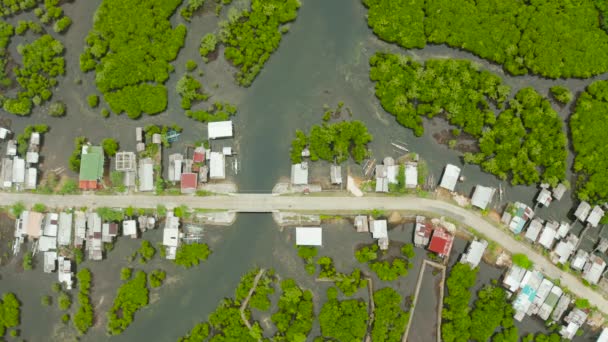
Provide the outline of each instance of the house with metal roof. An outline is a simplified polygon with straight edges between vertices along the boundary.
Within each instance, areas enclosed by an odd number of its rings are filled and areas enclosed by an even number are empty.
[[[58,259],[58,282],[65,284],[67,290],[71,290],[73,282],[73,273],[71,269],[71,264],[70,260],[60,256]]]
[[[563,319],[567,324],[561,327],[560,334],[563,338],[571,340],[575,335],[578,330],[580,329],[587,319],[588,314],[581,309],[575,308]]]
[[[136,220],[124,220],[122,223],[122,228],[123,236],[130,236],[130,237],[135,239],[138,235],[137,226]]]
[[[575,217],[582,222],[585,222],[591,210],[591,206],[586,201],[582,201],[578,206],[574,214]]]
[[[561,221],[558,229],[557,232],[556,238],[559,239],[565,238],[571,228],[571,226],[568,222],[562,221]]]
[[[405,165],[405,185],[406,189],[415,189],[418,185],[418,164],[415,162],[406,162]]]
[[[369,228],[368,217],[364,215],[357,215],[354,220],[354,224],[357,230],[357,232],[369,232]]]
[[[12,186],[12,176],[13,160],[9,158],[3,158],[1,167],[0,172],[0,178],[2,182],[2,187],[6,189],[11,188]]]
[[[543,222],[540,218],[536,218],[531,221],[531,222],[526,231],[525,238],[529,240],[533,243],[537,241],[539,235],[543,227]]]
[[[58,229],[57,236],[57,242],[59,246],[70,246],[72,241],[71,242],[72,232],[72,213],[62,212],[59,215]]]
[[[181,178],[180,186],[181,190],[181,193],[186,194],[190,194],[196,192],[197,188],[197,185],[198,177],[196,173],[182,173]]]
[[[599,281],[606,267],[606,263],[600,256],[596,255],[592,255],[589,260],[585,265],[583,271],[583,278],[591,284],[597,284]]]
[[[577,236],[571,233],[568,237],[558,242],[556,246],[551,255],[552,262],[554,263],[565,264],[573,254],[575,250],[579,240]]]
[[[25,175],[25,183],[24,188],[27,190],[35,190],[37,186],[37,175],[38,173],[36,168],[32,167],[28,168],[27,169]]]
[[[496,191],[496,189],[494,188],[477,185],[475,188],[471,202],[472,205],[482,210],[485,210],[489,204],[491,202]]]
[[[330,168],[330,178],[331,184],[335,184],[337,185],[342,184],[342,180],[341,167],[340,165],[331,165]]]
[[[217,122],[208,122],[208,139],[228,138],[233,136],[233,126],[232,121],[221,121]]]
[[[40,252],[44,252],[57,249],[57,241],[56,237],[47,236],[43,235],[38,240],[38,249]]]
[[[378,245],[381,250],[387,250],[389,244],[387,226],[387,220],[370,220],[370,231],[372,234],[372,238],[377,239],[378,241]]]
[[[593,227],[597,227],[601,219],[604,215],[604,211],[602,210],[600,206],[597,205],[593,207],[593,209],[587,218],[587,223]]]
[[[518,234],[522,231],[528,221],[534,217],[534,211],[530,207],[523,203],[519,202],[509,203],[503,215],[503,222],[509,226],[509,228],[513,233]],[[510,214],[506,217],[505,214]]]
[[[103,177],[104,167],[104,158],[105,158],[103,150],[101,146],[94,146],[86,145],[82,147],[81,156],[79,178],[79,188],[83,190],[95,190],[100,188]]]
[[[139,192],[148,192],[154,190],[154,172],[153,168],[154,164],[153,160],[150,158],[143,158],[139,160],[139,170],[138,174],[139,180]]]
[[[74,247],[81,248],[84,244],[86,237],[86,230],[87,216],[85,212],[80,211],[76,211],[74,215]]]
[[[45,224],[43,230],[43,235],[55,237],[57,236],[58,227],[59,219],[59,215],[56,213],[47,213],[45,216]]]
[[[102,226],[102,242],[107,243],[111,243],[115,240],[114,239],[118,234],[118,224],[114,222],[109,222],[111,223],[103,223]]]
[[[36,146],[40,145],[41,137],[39,132],[32,132],[30,136],[29,144],[32,145]]]
[[[520,289],[522,280],[528,271],[525,269],[515,265],[513,265],[508,271],[503,280],[503,286],[508,289],[512,293],[514,293]]]
[[[4,127],[0,127],[0,139],[4,140],[5,139],[11,134],[11,131]]]
[[[19,185],[24,183],[25,181],[25,160],[21,158],[17,157],[16,156],[13,160],[12,177],[12,182],[15,184]]]
[[[478,266],[489,243],[485,240],[475,240],[470,243],[466,252],[462,254],[460,262],[463,263],[467,263],[473,268]]]
[[[439,186],[445,189],[453,192],[458,181],[460,175],[461,169],[456,166],[451,164],[447,164],[440,182]]]
[[[545,225],[544,229],[542,231],[538,240],[538,243],[545,248],[551,250],[556,239],[557,231],[559,227],[559,223],[555,221],[548,221]]]
[[[23,233],[29,237],[36,239],[41,237],[42,233],[42,227],[43,223],[44,215],[41,213],[30,211],[24,211],[21,215],[22,226],[24,226]]]
[[[522,320],[532,304],[536,296],[536,293],[542,282],[544,278],[541,272],[535,271],[527,272],[522,281],[521,287],[522,289],[513,302],[513,307],[516,312],[514,318],[519,321]]]
[[[296,246],[322,246],[322,227],[296,227],[295,232],[296,230]]]
[[[416,216],[416,222],[414,232],[414,246],[419,247],[426,248],[430,241],[431,236],[433,231],[433,225],[427,222],[425,216]]]
[[[91,213],[88,215],[87,228],[87,239],[86,248],[88,252],[88,260],[102,260],[103,256],[102,228],[102,224],[101,217],[96,213]]]
[[[38,163],[39,159],[39,155],[38,152],[32,151],[28,151],[30,152],[26,152],[26,162],[29,164],[34,164]]]
[[[536,295],[532,303],[527,312],[530,316],[538,314],[542,305],[546,299],[549,295],[554,285],[551,281],[545,278],[541,283],[539,287],[536,292]]]
[[[134,152],[121,151],[116,153],[115,158],[115,170],[121,172],[131,172],[136,171],[136,167],[137,165],[136,160],[136,156]]]
[[[212,180],[221,180],[226,178],[225,169],[225,157],[222,153],[218,152],[209,153],[210,158],[209,165],[210,170],[209,177]],[[302,175],[305,171],[306,175],[306,183],[307,181],[307,173],[308,175],[307,165],[302,166],[303,162],[302,164],[297,164],[292,166],[292,182],[294,176],[293,172],[296,165],[299,165],[296,170],[298,173],[296,177],[303,177]],[[302,181],[301,178],[297,178],[296,181]]]
[[[554,285],[546,299],[541,306],[538,313],[538,316],[545,321],[548,320],[551,313],[557,305],[559,300],[563,293],[563,290],[557,286]]]
[[[608,328],[603,328],[602,332],[601,333],[596,341],[597,342],[608,342]]]
[[[585,265],[589,259],[589,253],[582,249],[578,249],[576,254],[575,256],[572,260],[570,266],[571,269],[579,271],[582,271]]]
[[[166,259],[171,260],[175,260],[177,250],[180,244],[180,239],[179,224],[180,226],[179,218],[174,216],[173,211],[169,211],[167,215],[165,222],[165,226],[163,230],[163,246],[165,247],[166,255]]]
[[[562,295],[559,300],[557,305],[553,311],[551,315],[552,320],[556,321],[560,321],[565,312],[568,308],[572,300],[571,299],[568,295]]]
[[[563,196],[567,190],[566,186],[562,183],[559,183],[553,190],[552,194],[553,198],[559,201]]]
[[[308,163],[306,162],[301,162],[303,163],[293,164],[291,168],[291,181],[292,185],[304,185],[308,184]],[[211,169],[212,171],[213,169],[213,165]]]
[[[444,257],[449,256],[453,243],[454,238],[445,228],[439,227],[434,229],[430,242],[428,246],[428,250],[435,253],[439,256],[443,258]]]
[[[542,188],[537,197],[536,200],[539,204],[545,207],[549,206],[552,200],[552,195],[550,191],[546,188]]]
[[[183,159],[184,159],[183,155],[179,153],[175,153],[170,155],[169,156],[168,181],[175,182],[180,181],[181,176],[182,172]]]
[[[57,252],[55,251],[48,251],[44,252],[44,272],[47,273],[51,273],[55,271],[56,269],[57,256]]]

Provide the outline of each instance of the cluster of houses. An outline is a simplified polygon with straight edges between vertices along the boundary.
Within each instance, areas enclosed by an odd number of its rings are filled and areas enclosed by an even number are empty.
[[[559,323],[562,319],[565,323],[561,328],[559,332],[562,337],[566,339],[572,339],[588,318],[587,312],[578,308],[574,308],[570,309],[570,304],[574,301],[560,287],[544,277],[541,272],[534,270],[527,270],[517,266],[512,266],[503,279],[503,286],[512,294],[516,296],[513,302],[513,307],[515,311],[515,318],[520,321],[527,315],[531,316],[536,315],[544,320],[550,319]],[[564,317],[566,311],[568,314]]]
[[[179,183],[182,194],[188,194],[196,192],[198,186],[211,180],[224,180],[226,176],[226,157],[234,155],[231,147],[222,147],[220,151],[213,151],[202,146],[197,146],[189,154],[176,153],[169,155],[169,165],[166,180],[174,184]],[[126,188],[134,188],[140,192],[150,192],[155,190],[155,160],[149,156],[139,158],[135,152],[129,151],[120,151],[115,155],[115,171],[123,173],[123,183]],[[79,180],[79,186],[81,190],[95,190],[101,188],[104,174],[104,153],[101,146],[86,145],[82,147]],[[208,123],[208,136],[210,140],[233,137],[233,128],[232,121],[223,121]],[[146,144],[144,140],[144,133],[142,127],[136,127],[136,149],[138,154],[146,151]],[[151,144],[155,144],[161,147],[164,138],[158,132],[151,136]],[[175,138],[176,132],[170,132],[174,134],[165,138],[170,140]]]
[[[43,213],[32,211],[23,211],[15,223],[13,252],[17,254],[26,238],[33,242],[32,246],[33,254],[42,253],[44,262],[43,269],[45,273],[51,273],[57,271],[59,281],[65,284],[67,289],[71,289],[73,275],[71,261],[65,256],[72,255],[72,249],[84,249],[88,260],[102,260],[104,255],[104,247],[106,243],[113,243],[118,236],[127,236],[131,238],[137,238],[144,232],[157,226],[156,218],[152,216],[141,215],[134,219],[128,219],[121,222],[105,222],[97,212],[69,211],[57,213]],[[167,214],[163,231],[163,245],[166,251],[166,259],[175,259],[176,253],[183,235],[180,230],[180,220],[171,211]]]
[[[376,165],[375,170],[375,178],[376,180],[375,191],[385,193],[389,192],[389,184],[398,184],[398,176],[401,171],[401,166],[391,157],[385,157],[382,165]],[[412,161],[406,161],[403,168],[405,187],[407,189],[416,189],[418,185],[418,157],[417,154]]]
[[[28,144],[28,148],[25,156],[18,156],[18,150],[17,141],[13,139],[8,140],[6,154],[1,163],[0,170],[0,175],[1,187],[4,189],[11,189],[14,187],[18,190],[35,190],[37,186],[38,171],[36,167],[39,161],[39,152],[41,140],[41,134],[37,132],[33,132],[30,136]],[[7,128],[0,127],[0,140],[4,140],[8,139],[11,133]]]

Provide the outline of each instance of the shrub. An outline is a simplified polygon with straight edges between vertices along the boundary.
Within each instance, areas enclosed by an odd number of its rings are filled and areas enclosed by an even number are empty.
[[[211,252],[207,244],[201,243],[194,243],[192,244],[183,244],[178,248],[176,253],[175,264],[180,265],[186,268],[189,268],[200,263],[200,261],[205,261],[211,253]]]
[[[186,61],[186,69],[189,73],[197,68],[197,64],[194,60],[190,60],[190,59]]]
[[[149,274],[149,282],[151,287],[153,288],[157,288],[161,286],[166,277],[166,275],[165,271],[159,270],[155,270]]]
[[[533,267],[533,263],[528,259],[527,255],[519,253],[518,254],[514,254],[512,257],[512,261],[514,265],[518,266],[525,269],[530,269]]]
[[[54,102],[50,105],[49,110],[49,115],[53,116],[54,117],[60,117],[65,115],[66,111],[66,105],[62,102],[57,101],[59,102]]]
[[[99,96],[95,95],[96,94],[92,94],[87,97],[87,101],[90,108],[96,108],[99,104]]]

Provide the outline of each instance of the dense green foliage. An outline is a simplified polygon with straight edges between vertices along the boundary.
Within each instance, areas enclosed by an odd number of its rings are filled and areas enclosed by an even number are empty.
[[[169,19],[182,0],[152,0],[144,2],[133,0],[104,0],[96,11],[93,26],[86,39],[87,46],[80,58],[80,66],[82,71],[96,70],[95,83],[114,113],[126,112],[130,118],[138,118],[142,113],[155,114],[165,110],[167,103],[167,90],[163,85],[169,77],[169,73],[173,67],[168,63],[175,59],[179,50],[183,46],[187,28],[182,24],[173,29]]]
[[[79,172],[81,159],[82,148],[87,141],[86,137],[80,136],[75,138],[74,143],[74,149],[71,156],[70,155],[69,163],[69,169],[75,172]]]
[[[410,313],[402,311],[401,306],[403,301],[401,295],[392,288],[388,287],[376,291],[373,296],[375,305],[374,316],[374,320],[371,333],[372,341],[377,342],[400,342],[409,319]]]
[[[414,0],[362,0],[368,8],[368,24],[381,39],[398,44],[406,48],[423,48],[426,43],[443,44],[467,50],[485,59],[501,64],[510,74],[519,75],[531,72],[552,78],[565,77],[587,77],[608,71],[608,34],[601,29],[598,10],[594,6],[594,0],[577,0],[573,2],[545,0],[526,2],[518,0],[492,1],[442,0],[430,1]],[[603,5],[605,14],[608,6]]]
[[[379,279],[385,281],[393,281],[401,277],[405,277],[408,273],[408,269],[412,267],[408,261],[402,259],[396,258],[392,262],[386,261],[378,261],[370,263],[370,269],[375,272]]]
[[[311,128],[308,138],[302,131],[296,131],[296,138],[292,143],[291,157],[293,163],[297,163],[301,161],[301,152],[306,147],[306,143],[310,143],[310,154],[311,160],[315,161],[320,159],[333,162],[341,163],[345,161],[351,156],[357,163],[361,163],[368,154],[366,146],[373,138],[371,134],[367,132],[367,128],[361,121],[344,121],[338,123],[315,125]]]
[[[87,102],[90,108],[96,108],[99,104],[99,96],[95,94],[92,94],[87,97]]]
[[[5,87],[11,84],[11,80],[7,74],[6,68],[8,61],[8,47],[10,40],[14,33],[13,25],[12,27],[8,22],[0,21],[0,86]]]
[[[445,60],[429,59],[423,65],[404,55],[377,53],[370,60],[371,67],[370,74],[371,81],[376,81],[375,93],[384,109],[395,116],[398,122],[405,127],[413,129],[415,134],[420,137],[423,133],[422,116],[431,118],[439,114],[445,115],[451,124],[461,127],[463,131],[475,136],[481,136],[484,127],[492,125],[495,121],[495,115],[489,108],[489,100],[501,107],[510,91],[510,87],[504,85],[499,77],[487,71],[479,71],[470,61],[449,59]]]
[[[37,6],[38,0],[0,0],[0,17],[7,17],[20,12],[29,10]]]
[[[468,341],[470,338],[470,333],[471,319],[469,315],[469,303],[471,296],[470,290],[476,281],[477,269],[471,269],[468,264],[458,263],[452,267],[447,282],[447,293],[444,299],[444,307],[442,313],[443,320],[441,329],[443,341],[447,342],[462,341]]]
[[[156,270],[152,271],[149,275],[149,279],[150,287],[153,288],[157,288],[161,286],[166,277],[166,272],[162,270]]]
[[[181,16],[187,21],[190,21],[193,14],[200,8],[204,5],[205,1],[206,0],[188,0],[187,5],[182,8],[180,12]]]
[[[187,59],[185,66],[187,71],[190,72],[194,71],[197,67],[198,66],[196,62],[193,60],[189,59],[188,61]]]
[[[177,342],[203,342],[207,339],[210,334],[210,327],[208,323],[204,322],[198,324],[189,332],[187,336],[181,337]]]
[[[115,209],[107,207],[100,207],[96,209],[97,214],[100,216],[103,221],[109,222],[113,222],[122,221],[124,218],[124,214],[122,210],[123,209]]]
[[[278,311],[272,315],[271,319],[277,328],[277,332],[272,340],[279,342],[288,341],[304,341],[312,328],[314,315],[313,306],[313,296],[311,290],[304,290],[299,287],[293,279],[287,279],[281,282],[281,287],[282,293],[278,303]]]
[[[274,293],[274,289],[271,284],[273,280],[270,275],[274,272],[272,271],[267,271],[260,279],[255,290],[252,295],[249,302],[249,306],[265,312],[270,308],[270,302],[268,295]],[[259,273],[259,269],[256,268],[241,277],[240,283],[235,291],[235,300],[241,302],[248,296],[250,290],[253,286],[255,277]]]
[[[32,270],[33,268],[33,258],[31,252],[26,252],[23,257],[22,262],[22,266],[24,270]]]
[[[359,263],[366,263],[371,261],[375,261],[378,257],[378,244],[374,244],[370,246],[365,246],[361,248],[355,252],[355,257]]]
[[[573,95],[567,87],[558,85],[550,88],[550,92],[553,97],[559,102],[563,104],[566,104],[573,100]]]
[[[22,134],[17,135],[16,139],[17,143],[17,151],[20,156],[25,157],[26,155],[32,133],[36,132],[41,134],[48,132],[49,128],[47,124],[40,124],[38,125],[28,125],[24,130]]]
[[[146,263],[153,258],[156,252],[155,248],[152,245],[148,240],[142,240],[141,246],[138,250],[138,252],[141,257],[141,259],[140,259],[142,263]]]
[[[529,259],[526,254],[521,253],[517,253],[517,254],[512,255],[512,260],[513,264],[522,268],[527,269],[531,269],[533,266],[533,262],[529,260]]]
[[[132,269],[127,267],[122,267],[121,270],[120,279],[124,281],[130,279],[132,275]]]
[[[236,77],[239,83],[244,86],[249,86],[261,70],[264,64],[269,58],[272,52],[278,48],[282,35],[280,26],[296,19],[297,15],[297,10],[300,6],[299,0],[252,0],[250,9],[244,11],[230,19],[229,23],[223,28],[220,36],[222,41],[226,46],[224,53],[225,58],[231,62],[234,66],[239,67]]]
[[[57,303],[58,301],[58,307],[62,310],[67,310],[71,307],[72,301],[70,297],[67,293],[63,292],[61,292],[58,297]]]
[[[608,155],[608,145],[604,142],[608,141],[608,81],[596,81],[589,85],[585,91],[578,98],[575,111],[570,120],[570,127],[572,138],[572,142],[576,155],[573,169],[579,173],[576,186],[579,199],[589,201],[593,203],[603,203],[608,201],[608,159],[604,156]]]
[[[191,244],[182,244],[177,250],[176,255],[175,264],[180,265],[186,268],[189,268],[193,266],[198,265],[201,261],[205,261],[211,253],[211,251],[206,243],[193,243]]]
[[[102,140],[101,145],[104,151],[105,155],[109,157],[113,157],[117,153],[119,149],[119,145],[117,141],[115,139],[111,138],[107,138]]]
[[[0,338],[4,336],[6,329],[17,327],[20,323],[20,307],[21,305],[16,296],[12,293],[6,293],[2,296],[2,300],[0,302]]]
[[[340,341],[362,341],[367,331],[367,322],[368,318],[367,305],[361,300],[355,299],[345,300],[341,301],[337,299],[337,290],[334,288],[329,288],[327,294],[328,300],[324,304],[319,315],[319,321],[322,335],[326,338],[333,339]]]
[[[411,243],[406,243],[401,247],[401,251],[402,255],[409,259],[413,259],[415,256],[414,245]]]
[[[10,113],[20,115],[29,115],[33,105],[40,105],[45,101],[49,100],[52,95],[51,88],[57,84],[56,77],[65,74],[65,62],[63,56],[64,47],[62,43],[56,40],[51,36],[47,34],[35,40],[32,43],[18,46],[17,50],[22,56],[22,67],[17,67],[13,69],[20,88],[16,98],[3,98],[3,109]]]
[[[58,101],[50,104],[49,109],[49,115],[55,117],[61,117],[65,115],[67,107],[66,107],[65,103],[61,102],[62,101]]]
[[[349,274],[342,273],[337,271],[333,263],[333,260],[329,257],[324,256],[318,259],[317,262],[321,267],[321,271],[318,278],[333,280],[336,287],[342,291],[347,296],[352,296],[360,288],[364,287],[366,284],[365,279],[362,278],[361,272],[359,269],[355,269]]]
[[[130,325],[133,320],[135,312],[148,304],[148,296],[149,292],[147,286],[147,280],[146,273],[142,271],[137,271],[132,279],[122,284],[118,290],[117,295],[108,314],[108,323],[107,327],[108,331],[111,335],[116,335],[121,333]]]
[[[561,181],[565,179],[566,174],[567,142],[561,118],[551,107],[550,103],[540,95],[532,88],[522,88],[509,103],[510,108],[500,113],[495,124],[488,130],[484,131],[478,143],[481,152],[475,154],[471,153],[465,154],[464,160],[471,163],[480,164],[483,170],[493,174],[504,180],[510,177],[512,185],[523,184],[529,185],[541,181],[555,186]]]
[[[181,98],[181,107],[184,109],[191,109],[193,102],[203,101],[207,100],[209,96],[205,94],[200,82],[191,76],[186,74],[176,83],[176,91]]]
[[[211,53],[215,51],[217,48],[218,42],[217,35],[213,33],[208,33],[203,36],[203,37],[200,44],[199,52],[204,61],[207,62],[208,60],[207,56]]]
[[[317,256],[318,250],[314,247],[302,246],[298,246],[298,256],[302,258],[305,262],[305,269],[307,273],[311,275],[315,274],[316,270],[316,265],[313,259]]]
[[[77,273],[78,287],[79,285],[78,302],[79,306],[76,313],[73,317],[73,321],[74,325],[80,334],[85,334],[93,325],[93,318],[94,316],[93,307],[90,300],[91,278],[91,272],[86,268],[81,270]]]
[[[470,338],[475,341],[488,341],[498,328],[509,329],[513,327],[513,320],[514,310],[509,302],[507,302],[507,294],[505,290],[497,286],[491,285],[483,288],[478,294],[478,298],[475,303],[474,308],[471,313]]]

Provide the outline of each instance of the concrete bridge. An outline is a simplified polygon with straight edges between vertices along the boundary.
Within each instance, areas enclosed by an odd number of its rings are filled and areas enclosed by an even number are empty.
[[[512,253],[524,253],[548,277],[560,280],[561,284],[580,297],[586,298],[603,312],[608,315],[608,301],[599,293],[584,285],[574,276],[559,269],[543,256],[524,244],[515,240],[513,235],[487,221],[478,213],[444,201],[414,197],[414,196],[399,197],[375,196],[369,197],[331,196],[279,196],[271,194],[240,194],[207,196],[203,197],[193,196],[111,195],[47,195],[16,193],[0,193],[0,205],[9,206],[19,201],[30,207],[37,203],[42,203],[49,207],[115,207],[156,208],[159,204],[171,208],[183,205],[193,208],[199,208],[258,213],[280,211],[343,212],[347,211],[360,212],[375,209],[390,211],[407,211],[444,216],[474,229],[499,244]]]

